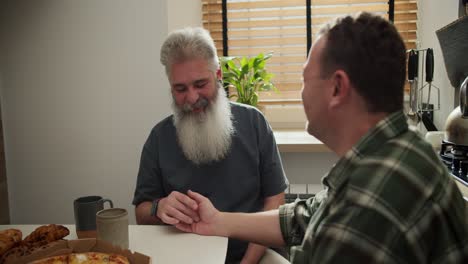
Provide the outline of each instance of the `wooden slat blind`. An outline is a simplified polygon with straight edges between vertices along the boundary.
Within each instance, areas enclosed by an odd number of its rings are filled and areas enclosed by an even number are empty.
[[[267,102],[271,100],[278,102],[300,102],[300,95],[302,66],[306,59],[307,51],[306,0],[227,0],[227,37],[228,56],[252,56],[262,53],[273,52],[273,57],[267,61],[267,67],[275,76],[273,81],[281,93],[263,92],[260,97],[260,101]],[[337,17],[362,11],[372,12],[388,18],[389,5],[387,0],[311,0],[311,26],[313,38],[322,25]],[[417,0],[394,0],[394,23],[404,39],[408,49],[416,48],[417,34]],[[217,46],[219,56],[223,54],[222,2],[218,0],[202,0],[203,26],[211,32]]]
[[[394,23],[402,37],[405,41],[406,49],[417,49],[417,0],[395,0],[395,12]],[[409,84],[406,80],[405,87],[405,91],[409,91]]]
[[[223,31],[222,8],[222,4],[221,0],[202,0],[202,21],[203,27],[209,31],[215,43],[217,50],[218,56],[223,56]]]

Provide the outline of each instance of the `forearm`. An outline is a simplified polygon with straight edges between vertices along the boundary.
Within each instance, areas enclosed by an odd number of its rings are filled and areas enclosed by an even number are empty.
[[[135,209],[136,219],[137,224],[144,225],[148,225],[163,224],[161,220],[157,217],[155,216],[151,216],[151,212],[152,202],[148,201],[140,203]]]
[[[279,247],[285,244],[281,233],[279,219],[278,210],[271,210],[273,211],[261,212],[252,214],[250,213],[220,213],[219,222],[222,223],[222,231],[220,235],[258,243],[263,245]]]
[[[250,244],[249,242],[248,247],[242,260],[240,263],[241,264],[247,264],[254,263],[258,263],[263,256],[266,250],[266,247],[259,244],[251,243]]]
[[[248,247],[241,263],[258,263],[259,261],[263,256],[266,250],[266,247],[258,244],[250,243]],[[276,209],[282,204],[284,204],[285,200],[284,193],[279,193],[281,194],[273,195],[275,196],[266,197],[264,203],[263,211],[267,211],[271,210]]]
[[[197,209],[201,220],[191,223],[179,223],[174,226],[183,231],[196,233],[201,235],[222,236],[236,238],[241,240],[250,241],[261,244],[275,246],[279,247],[285,245],[280,228],[279,211],[275,210],[257,213],[229,213],[216,210],[210,200],[198,193],[192,191],[188,191],[188,195],[199,205]]]

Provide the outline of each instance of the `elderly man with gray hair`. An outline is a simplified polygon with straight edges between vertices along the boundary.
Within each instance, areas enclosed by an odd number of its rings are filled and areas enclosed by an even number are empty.
[[[187,28],[171,33],[165,41],[161,49],[161,62],[165,67],[173,99],[173,114],[158,123],[152,130],[143,147],[133,203],[136,207],[136,216],[138,224],[163,224],[176,225],[181,223],[188,224],[199,221],[197,202],[187,195],[188,190],[194,190],[210,198],[216,208],[223,211],[236,212],[254,212],[278,208],[284,201],[284,192],[288,183],[283,170],[282,164],[271,128],[261,112],[253,107],[229,101],[222,86],[222,76],[214,43],[208,32],[201,28]],[[265,251],[265,247],[233,239],[229,239],[226,263],[257,263]]]

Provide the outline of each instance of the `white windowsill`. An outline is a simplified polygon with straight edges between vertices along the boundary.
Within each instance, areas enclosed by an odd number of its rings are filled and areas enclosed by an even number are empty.
[[[287,152],[330,152],[330,150],[320,141],[306,132],[305,127],[306,119],[302,105],[269,105],[262,108],[263,112],[273,129],[274,134],[279,151],[284,153]]]
[[[280,152],[287,153],[287,152],[292,153],[294,152],[299,153],[308,152],[321,153],[332,152],[327,146],[317,139],[306,132],[304,127],[306,118],[301,104],[296,104],[290,105],[286,104],[283,105],[268,105],[264,107],[263,111],[266,117],[273,129],[277,145]],[[407,102],[409,98],[406,92],[404,96],[404,101]]]
[[[285,152],[330,152],[330,149],[327,147],[320,141],[303,130],[291,129],[275,129],[274,134],[279,151],[284,153]]]

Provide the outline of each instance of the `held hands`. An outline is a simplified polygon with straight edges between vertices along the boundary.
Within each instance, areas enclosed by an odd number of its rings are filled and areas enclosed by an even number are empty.
[[[198,207],[197,202],[188,196],[182,193],[175,191],[173,191],[166,197],[160,200],[158,206],[157,215],[164,223],[172,225],[180,224],[181,223],[190,224],[194,222],[198,222],[200,218],[197,211]]]
[[[205,197],[198,193],[192,191],[188,191],[188,196],[194,200],[195,200],[198,205],[197,211],[199,216],[199,221],[195,221],[190,223],[184,222],[180,222],[174,226],[179,229],[186,232],[190,232],[202,235],[213,235],[226,236],[221,228],[221,221],[222,215],[213,205],[208,198]]]

